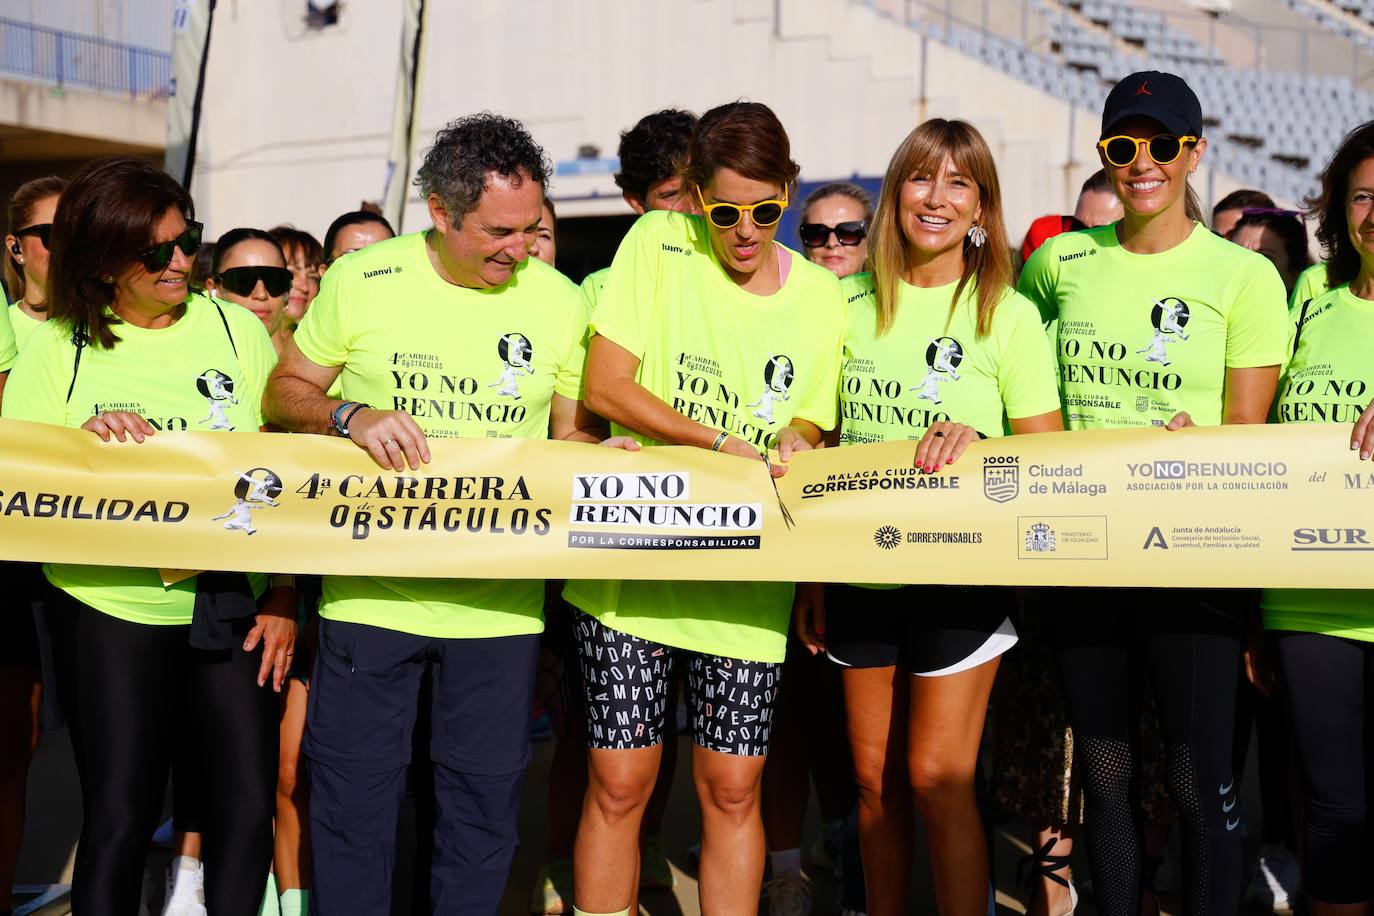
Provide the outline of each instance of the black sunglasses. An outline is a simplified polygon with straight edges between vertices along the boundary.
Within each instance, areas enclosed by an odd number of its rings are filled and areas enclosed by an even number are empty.
[[[867,225],[865,220],[841,222],[834,226],[818,223],[804,223],[800,225],[799,233],[804,246],[811,248],[822,247],[827,243],[832,232],[841,245],[851,247],[860,244],[866,236]]]
[[[17,230],[13,233],[16,237],[33,236],[39,239],[44,248],[49,248],[52,227],[53,223],[43,223],[41,224],[35,224]]]
[[[170,263],[177,248],[189,258],[194,259],[201,244],[203,225],[197,222],[189,221],[186,230],[174,239],[152,246],[140,254],[137,258],[149,272],[158,272],[164,270]]]
[[[290,270],[283,267],[259,266],[242,266],[224,270],[216,276],[216,282],[224,291],[245,297],[250,296],[260,280],[269,296],[276,297],[284,295],[291,287],[293,280]]]

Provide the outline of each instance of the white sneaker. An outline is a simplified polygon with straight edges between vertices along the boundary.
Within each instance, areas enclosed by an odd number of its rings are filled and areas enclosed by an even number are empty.
[[[165,900],[160,916],[209,916],[205,905],[203,864],[199,860],[186,856],[177,856],[172,859],[167,876]]]
[[[787,871],[767,882],[763,887],[763,893],[768,901],[768,916],[808,916],[811,912],[814,893],[811,880],[799,871]]]
[[[1261,848],[1245,897],[1246,905],[1282,916],[1291,916],[1296,900],[1301,890],[1301,869],[1296,857],[1282,844],[1265,844]]]

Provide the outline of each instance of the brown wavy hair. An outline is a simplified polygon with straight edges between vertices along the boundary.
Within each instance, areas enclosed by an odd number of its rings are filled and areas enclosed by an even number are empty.
[[[981,133],[967,121],[935,118],[922,123],[903,140],[889,162],[879,196],[869,250],[877,304],[877,333],[882,336],[893,324],[898,306],[900,285],[911,265],[909,247],[899,221],[901,190],[907,180],[917,174],[934,175],[949,156],[955,167],[977,185],[982,214],[979,224],[988,234],[983,246],[975,246],[966,239],[963,246],[963,270],[950,304],[951,317],[968,283],[977,283],[977,336],[988,334],[997,303],[1004,297],[1013,277],[1013,265],[1002,208],[1002,194],[993,156]]]
[[[1360,163],[1369,158],[1374,158],[1374,120],[1354,129],[1344,138],[1320,176],[1320,191],[1305,201],[1309,217],[1317,221],[1316,235],[1325,259],[1328,285],[1332,288],[1351,282],[1357,277],[1361,266],[1360,255],[1350,237],[1346,208],[1351,173]]]
[[[18,188],[10,199],[8,207],[7,233],[11,234],[30,225],[34,209],[38,203],[51,197],[60,195],[67,185],[66,179],[55,176],[46,176],[26,182]],[[23,300],[26,284],[22,266],[12,251],[6,251],[3,269],[3,275],[6,288],[14,301]]]
[[[122,157],[94,160],[74,176],[59,200],[51,235],[52,249],[48,282],[48,303],[50,318],[84,333],[90,345],[111,350],[120,340],[113,330],[120,320],[105,311],[114,301],[115,286],[102,278],[123,273],[153,244],[156,224],[169,209],[177,209],[189,222],[195,214],[191,197],[179,183],[153,163],[142,159]]]
[[[704,189],[719,168],[729,168],[752,180],[778,184],[790,195],[800,170],[791,157],[790,140],[781,122],[770,108],[762,103],[738,101],[712,108],[698,120],[689,143],[685,161],[679,169],[680,175],[698,189]]]

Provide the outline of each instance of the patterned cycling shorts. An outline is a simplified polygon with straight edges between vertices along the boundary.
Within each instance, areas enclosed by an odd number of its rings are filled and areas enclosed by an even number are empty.
[[[661,743],[670,711],[666,704],[676,664],[681,660],[687,667],[686,695],[695,743],[706,749],[739,756],[766,755],[783,665],[708,655],[649,641],[605,627],[594,617],[578,610],[575,617],[575,631],[585,694],[589,746],[599,749],[647,748]]]

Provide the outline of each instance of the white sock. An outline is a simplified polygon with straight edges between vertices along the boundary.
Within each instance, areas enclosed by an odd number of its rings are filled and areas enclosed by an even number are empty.
[[[769,858],[773,876],[778,877],[786,873],[801,873],[801,848],[793,848],[788,850],[773,851],[769,853]]]
[[[169,872],[171,879],[171,886],[169,897],[188,897],[195,894],[197,884],[197,875],[201,865],[199,860],[190,856],[181,855],[173,857],[169,865]]]

